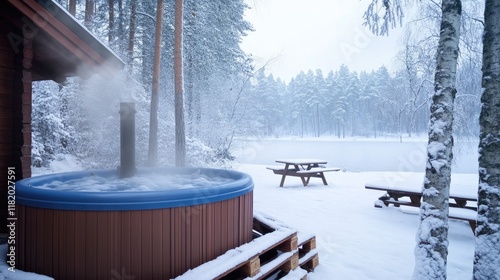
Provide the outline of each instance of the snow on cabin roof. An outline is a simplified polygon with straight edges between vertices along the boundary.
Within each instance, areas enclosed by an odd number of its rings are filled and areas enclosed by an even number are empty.
[[[86,32],[79,32],[76,34],[85,34],[91,36],[95,41],[99,43],[99,46],[103,48],[108,52],[122,64],[122,68],[124,64],[125,64],[123,60],[112,50],[107,46],[101,42],[98,38],[83,25],[72,15],[64,8],[58,3],[52,0],[48,0],[40,2],[50,2],[59,8],[59,11],[65,14],[65,16],[70,18],[75,25],[75,29],[81,29],[85,31]]]
[[[15,10],[19,11],[21,16],[30,20],[33,24],[34,33],[27,36],[33,39],[33,66],[34,80],[40,80],[49,79],[60,80],[66,77],[76,75],[85,78],[98,71],[102,74],[109,74],[124,67],[124,62],[112,51],[83,26],[61,6],[52,0],[7,0]],[[22,18],[22,22],[29,22]]]

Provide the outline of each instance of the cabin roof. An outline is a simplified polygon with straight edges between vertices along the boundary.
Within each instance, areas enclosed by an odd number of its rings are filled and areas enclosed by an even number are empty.
[[[17,40],[24,38],[32,39],[33,55],[31,70],[33,80],[49,80],[61,81],[70,76],[78,76],[86,78],[97,72],[106,75],[124,67],[123,61],[111,50],[100,41],[63,8],[57,3],[52,0],[3,0],[1,16],[5,19],[9,20],[17,29],[18,34],[11,32],[9,39],[15,49]]]

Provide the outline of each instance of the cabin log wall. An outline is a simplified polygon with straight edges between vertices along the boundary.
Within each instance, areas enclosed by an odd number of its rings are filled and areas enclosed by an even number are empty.
[[[4,24],[0,25],[0,174],[3,174],[0,189],[0,201],[7,202],[8,181],[7,177],[8,167],[15,167],[15,179],[17,180],[31,176],[31,90],[31,74],[30,70],[33,54],[30,40],[23,40],[20,46],[12,47],[12,36],[23,39],[22,31],[13,24],[7,22]],[[7,207],[1,207],[0,212],[0,233],[6,233]]]

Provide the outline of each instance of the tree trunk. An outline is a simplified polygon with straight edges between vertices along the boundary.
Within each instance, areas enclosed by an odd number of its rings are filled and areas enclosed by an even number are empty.
[[[76,12],[76,0],[69,0],[69,13],[74,16],[75,16]]]
[[[184,119],[183,96],[183,72],[182,52],[183,20],[183,0],[176,0],[175,11],[175,26],[174,57],[174,71],[175,113],[175,134],[176,166],[181,167],[185,166],[185,153],[185,128]]]
[[[196,43],[194,36],[196,36],[196,29],[197,1],[195,1],[190,5],[192,5],[191,9],[186,15],[186,20],[184,23],[184,29],[189,31],[187,35],[186,40],[190,42],[191,47],[184,53],[185,57],[184,73],[184,91],[186,111],[187,125],[187,132],[189,137],[197,137],[196,131],[195,127],[199,125],[195,121],[194,89],[195,78],[194,71],[195,71],[194,60],[195,53],[197,48]]]
[[[481,99],[482,104],[480,116],[479,166],[478,212],[477,221],[475,254],[474,258],[473,279],[500,279],[500,177],[500,49],[500,2],[495,0],[486,0],[485,9],[485,30],[483,36],[483,56],[482,81],[483,91]]]
[[[193,79],[192,70],[192,60],[190,56],[187,60],[187,63],[185,75],[185,92],[184,92],[186,99],[186,112],[188,132],[188,137],[196,137],[194,128],[195,124],[194,119],[194,112],[193,89],[194,87],[192,77]]]
[[[108,0],[108,10],[109,8],[108,15],[109,24],[108,33],[108,41],[111,45],[114,40],[114,0]]]
[[[448,249],[448,208],[449,190],[451,178],[451,163],[453,156],[452,150],[453,144],[452,128],[453,122],[453,108],[456,91],[455,86],[460,31],[461,5],[461,0],[442,0],[442,15],[438,48],[435,79],[435,89],[430,110],[429,137],[427,149],[427,160],[423,193],[423,200],[420,209],[420,225],[417,236],[417,244],[415,252],[415,266],[413,279],[446,279],[446,269]]]
[[[123,24],[125,20],[125,15],[123,11],[123,0],[117,0],[118,4],[118,16],[116,17],[118,26],[114,34],[114,35],[118,41],[117,42],[117,46],[120,54],[125,54],[125,46],[126,48],[125,39],[125,34],[123,30]],[[127,59],[126,62],[128,62]]]
[[[124,36],[124,27],[123,25],[125,17],[123,9],[123,0],[118,0],[118,29],[115,35],[119,37],[119,48],[121,53],[123,53],[124,47],[124,41],[125,43]]]
[[[94,0],[86,0],[85,11],[85,16],[84,20],[86,27],[89,27],[94,13]]]
[[[148,166],[156,166],[158,163],[158,119],[157,115],[158,109],[160,69],[161,53],[162,26],[163,8],[163,0],[158,0],[157,3],[156,19],[155,34],[155,41],[154,56],[153,71],[152,92],[150,112],[150,125],[149,138],[148,161]]]
[[[301,113],[300,117],[301,123],[301,138],[305,137],[304,136],[304,125],[305,127],[304,122],[304,118],[302,112]]]
[[[320,137],[320,124],[319,107],[319,103],[316,103],[316,129],[317,127],[316,137]]]
[[[128,55],[128,66],[130,67],[130,71],[132,71],[134,47],[135,36],[136,22],[136,18],[137,0],[131,0],[130,22],[129,27],[129,32],[128,51],[127,49]]]

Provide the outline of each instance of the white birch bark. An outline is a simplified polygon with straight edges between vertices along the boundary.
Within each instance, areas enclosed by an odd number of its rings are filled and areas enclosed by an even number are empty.
[[[500,0],[486,0],[485,9],[485,29],[483,37],[483,75],[482,79],[483,93],[481,98],[482,106],[480,117],[479,167],[478,212],[476,233],[476,244],[474,260],[473,279],[477,280],[482,279],[495,280],[500,279]]]
[[[435,80],[435,91],[432,99],[429,129],[429,137],[427,149],[427,160],[423,192],[423,199],[420,211],[420,224],[416,239],[417,243],[415,251],[415,266],[413,279],[433,279],[446,279],[446,269],[448,250],[448,207],[449,189],[451,178],[451,163],[453,156],[452,150],[453,144],[452,128],[453,122],[453,108],[456,91],[455,86],[460,31],[461,5],[461,0],[442,0],[442,16],[440,30],[440,37],[438,47]]]

